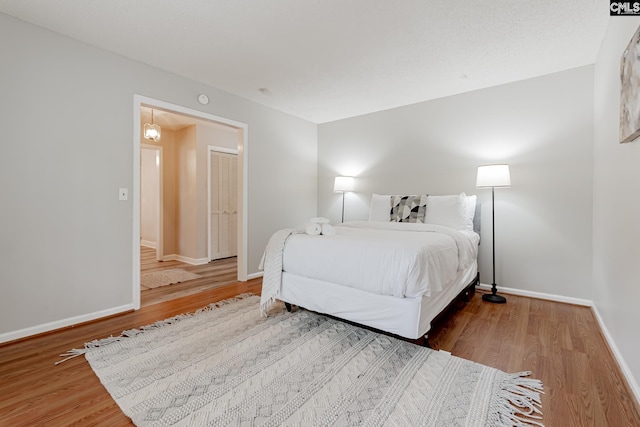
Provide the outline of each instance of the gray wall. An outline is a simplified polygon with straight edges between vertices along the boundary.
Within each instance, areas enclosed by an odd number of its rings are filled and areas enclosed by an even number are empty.
[[[482,283],[491,283],[491,190],[475,188],[475,177],[478,165],[505,162],[511,167],[512,188],[496,190],[496,282],[503,286],[576,298],[591,299],[592,211],[592,175],[593,67],[585,67],[556,74],[321,125],[318,131],[318,214],[340,221],[341,195],[331,192],[335,175],[356,175],[356,192],[346,197],[345,220],[366,219],[371,193],[388,194],[450,194],[462,192],[477,194],[482,206],[482,243],[480,249],[480,270]]]
[[[620,60],[623,52],[640,23],[640,18],[626,16],[624,20],[612,17],[596,63],[595,72],[594,167],[594,251],[593,255],[594,287],[593,299],[609,334],[615,342],[636,383],[634,387],[637,398],[640,399],[640,356],[640,344],[638,328],[640,324],[640,312],[637,307],[640,296],[640,264],[638,260],[640,236],[640,140],[619,145]]]
[[[20,331],[59,326],[65,320],[107,311],[132,304],[132,201],[118,201],[118,187],[128,187],[131,193],[133,182],[133,96],[137,94],[202,111],[248,124],[248,240],[248,273],[255,273],[270,233],[316,215],[316,188],[317,127],[313,124],[259,105],[221,91],[127,59],[0,14],[0,51],[3,57],[0,72],[0,127],[3,133],[0,148],[0,285],[0,338],[13,336]],[[207,93],[212,102],[202,107],[196,100],[198,93]]]

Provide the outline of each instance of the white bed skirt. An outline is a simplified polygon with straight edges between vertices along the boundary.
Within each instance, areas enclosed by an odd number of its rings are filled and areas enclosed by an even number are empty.
[[[477,261],[474,261],[469,267],[458,272],[457,277],[441,291],[426,297],[404,298],[374,294],[357,289],[283,272],[280,300],[314,311],[330,315],[381,330],[410,339],[417,339],[427,334],[430,328],[432,320],[477,276]]]

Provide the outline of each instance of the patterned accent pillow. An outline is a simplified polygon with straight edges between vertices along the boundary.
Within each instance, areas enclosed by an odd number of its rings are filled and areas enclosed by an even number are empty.
[[[417,196],[391,196],[390,201],[391,205],[390,216],[390,222],[424,223],[428,195],[419,195]]]

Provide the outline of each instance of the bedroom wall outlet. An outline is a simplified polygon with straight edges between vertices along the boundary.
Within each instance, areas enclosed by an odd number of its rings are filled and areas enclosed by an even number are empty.
[[[120,201],[124,201],[128,200],[128,189],[126,188],[120,188],[119,191],[119,199]]]

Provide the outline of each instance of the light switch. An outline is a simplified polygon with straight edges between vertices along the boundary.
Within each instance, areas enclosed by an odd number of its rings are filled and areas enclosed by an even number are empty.
[[[128,189],[126,188],[120,188],[119,191],[119,199],[120,201],[124,201],[128,200]]]

